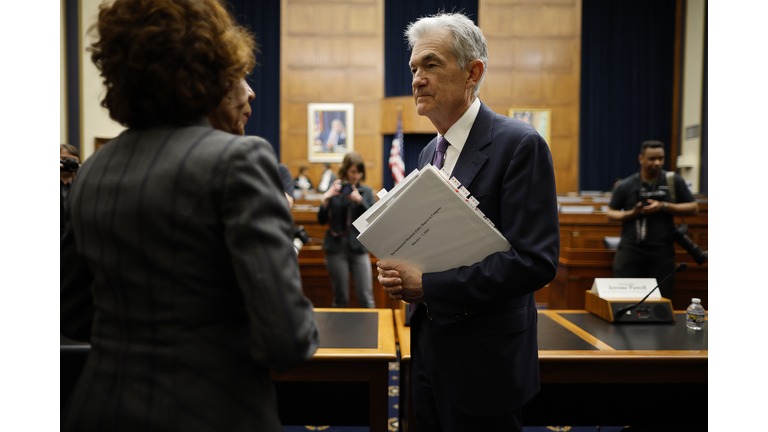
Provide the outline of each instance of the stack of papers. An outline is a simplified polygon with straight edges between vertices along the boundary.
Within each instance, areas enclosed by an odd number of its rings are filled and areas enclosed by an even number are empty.
[[[363,245],[380,260],[386,260],[407,263],[424,272],[435,272],[475,264],[495,252],[508,251],[511,247],[510,243],[484,214],[477,208],[479,203],[455,178],[448,179],[446,173],[428,164],[421,170],[415,170],[383,197],[368,210],[353,223],[360,233],[358,238]]]

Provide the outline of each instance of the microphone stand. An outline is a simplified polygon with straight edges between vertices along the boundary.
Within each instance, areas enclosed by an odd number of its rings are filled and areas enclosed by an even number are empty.
[[[684,263],[679,264],[676,268],[655,287],[640,301],[638,303],[620,309],[615,313],[614,319],[618,319],[627,311],[631,309],[635,308],[640,305],[662,284],[668,279],[675,274],[681,272],[687,268],[687,263],[683,262]]]

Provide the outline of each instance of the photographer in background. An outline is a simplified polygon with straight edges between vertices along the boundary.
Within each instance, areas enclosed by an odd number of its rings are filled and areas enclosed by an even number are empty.
[[[333,307],[347,307],[349,300],[349,275],[351,271],[356,291],[358,302],[362,308],[375,308],[372,287],[372,277],[371,264],[368,251],[357,239],[358,232],[351,223],[374,204],[375,199],[371,188],[360,184],[360,181],[365,179],[365,164],[363,158],[356,152],[346,153],[338,173],[339,179],[333,182],[329,189],[324,193],[322,203],[318,211],[318,220],[320,224],[329,224],[323,244],[325,252],[325,263],[331,279],[334,294]]]
[[[674,254],[674,216],[694,216],[698,214],[698,205],[681,176],[662,169],[665,154],[662,141],[649,140],[642,143],[639,156],[640,171],[624,179],[616,186],[609,204],[607,215],[608,220],[623,222],[620,242],[614,259],[613,276],[624,278],[654,278],[660,281],[675,269]],[[674,275],[660,286],[661,295],[666,298],[670,297],[674,284]]]
[[[71,183],[75,176],[80,166],[80,154],[76,147],[69,144],[61,144],[60,147],[60,236],[64,234],[65,211],[67,207],[67,200]]]

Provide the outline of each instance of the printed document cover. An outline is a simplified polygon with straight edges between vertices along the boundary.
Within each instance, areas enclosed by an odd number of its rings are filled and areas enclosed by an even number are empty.
[[[447,181],[444,173],[431,165],[427,165],[421,170],[415,170],[353,223],[360,233],[357,237],[365,247],[379,259],[407,263],[424,272],[435,272],[474,264],[481,261],[492,253],[509,250],[511,245],[477,207],[478,203],[454,177]]]

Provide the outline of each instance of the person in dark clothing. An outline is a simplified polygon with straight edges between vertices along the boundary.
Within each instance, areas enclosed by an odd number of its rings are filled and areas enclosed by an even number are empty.
[[[243,135],[253,95],[244,78],[256,64],[254,35],[242,27],[219,0],[118,0],[101,4],[90,52],[106,88],[102,104],[126,130],[87,158],[72,184],[60,249],[60,333],[64,337],[92,345],[85,365],[61,415],[60,431],[171,430],[186,431],[282,431],[271,371],[284,371],[312,357],[320,342],[312,304],[303,294],[298,262],[292,243],[295,231],[278,170],[277,156],[266,139]]]
[[[331,278],[334,294],[333,307],[347,307],[349,300],[349,275],[351,272],[355,287],[358,301],[362,308],[375,308],[372,287],[372,269],[368,251],[357,239],[358,232],[352,223],[375,203],[375,199],[371,188],[360,183],[365,177],[365,165],[361,156],[354,151],[346,154],[338,173],[339,177],[325,193],[318,214],[319,224],[329,224],[323,244],[325,252],[325,263]]]
[[[441,12],[410,24],[406,31],[411,52],[409,64],[413,76],[412,89],[416,113],[429,119],[436,130],[436,136],[419,154],[417,169],[430,164],[456,178],[479,203],[478,207],[510,243],[511,249],[494,253],[474,264],[426,274],[411,264],[384,260],[377,262],[378,280],[391,299],[410,302],[412,386],[414,409],[419,430],[457,432],[494,431],[522,431],[522,408],[540,389],[537,338],[537,315],[534,293],[554,279],[558,265],[559,235],[555,180],[551,154],[544,138],[529,124],[494,112],[479,99],[480,88],[488,62],[488,48],[481,30],[465,14]],[[461,251],[434,250],[436,256]]]
[[[70,171],[60,171],[60,237],[63,236],[65,223],[65,213],[68,203],[68,196],[71,183],[74,178],[75,178],[76,172]],[[80,165],[80,154],[77,148],[69,144],[60,144],[60,169],[64,169],[64,165],[63,162],[67,159],[75,160]]]
[[[607,220],[623,222],[621,238],[614,260],[612,276],[624,278],[655,278],[659,283],[674,270],[674,242],[669,238],[674,228],[674,216],[695,216],[698,212],[698,205],[680,175],[662,169],[665,154],[662,142],[653,140],[642,142],[639,157],[640,171],[623,180],[616,186],[607,211]],[[662,297],[670,298],[674,283],[674,275],[659,286]]]

